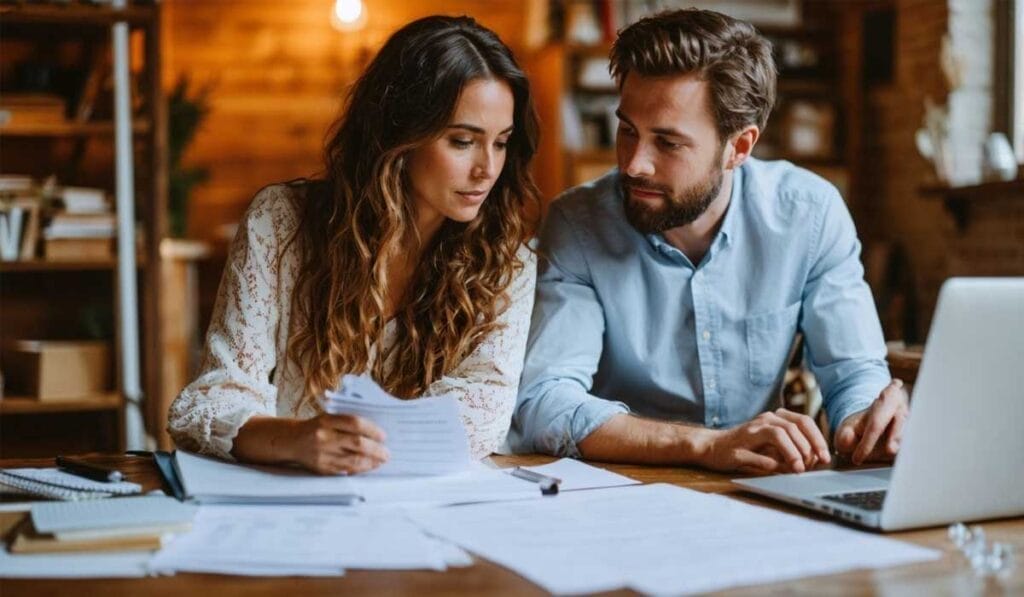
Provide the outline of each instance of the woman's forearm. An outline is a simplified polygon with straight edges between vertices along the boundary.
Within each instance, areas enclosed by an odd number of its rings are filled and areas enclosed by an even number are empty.
[[[232,455],[241,462],[272,464],[290,464],[298,462],[293,448],[298,426],[301,422],[294,419],[266,416],[253,416],[241,427],[233,442]]]

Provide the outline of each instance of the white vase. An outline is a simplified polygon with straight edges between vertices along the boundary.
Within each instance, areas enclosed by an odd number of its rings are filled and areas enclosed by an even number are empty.
[[[1018,166],[1013,149],[1005,134],[997,131],[989,135],[984,146],[984,163],[983,167],[985,179],[991,181],[1007,181],[1016,179]]]

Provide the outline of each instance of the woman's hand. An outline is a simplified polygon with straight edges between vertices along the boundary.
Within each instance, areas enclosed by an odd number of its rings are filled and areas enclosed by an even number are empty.
[[[383,443],[385,435],[379,427],[367,419],[351,415],[322,414],[299,423],[292,450],[292,458],[306,468],[320,474],[356,474],[366,472],[376,468],[388,460],[389,454]]]
[[[387,461],[389,454],[383,443],[385,435],[379,427],[367,419],[351,415],[323,414],[306,420],[261,416],[252,417],[241,427],[233,443],[232,455],[241,462],[271,464],[297,464],[320,475],[356,474],[372,470]]]

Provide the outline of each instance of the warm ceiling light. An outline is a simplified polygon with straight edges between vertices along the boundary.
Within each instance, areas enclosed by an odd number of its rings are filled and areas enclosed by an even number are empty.
[[[366,21],[366,11],[362,0],[335,0],[334,6],[331,17],[332,26],[340,30],[354,30],[362,28]]]

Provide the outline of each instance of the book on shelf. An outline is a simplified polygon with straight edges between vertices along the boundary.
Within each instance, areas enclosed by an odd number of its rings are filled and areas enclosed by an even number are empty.
[[[36,93],[5,93],[0,98],[0,127],[9,127],[58,124],[66,122],[66,104],[64,99],[57,95]]]
[[[34,188],[34,179],[30,176],[24,175],[0,174],[0,194],[28,192]]]
[[[111,207],[104,189],[66,186],[60,190],[60,198],[67,213],[83,214],[88,213],[105,213],[110,211]]]
[[[0,259],[7,261],[31,259],[35,257],[36,248],[38,244],[40,224],[40,201],[36,197],[15,195],[14,198],[0,200]]]
[[[50,223],[44,231],[44,239],[75,238],[113,238],[116,234],[116,220],[114,214],[70,214],[62,213],[52,217]]]

